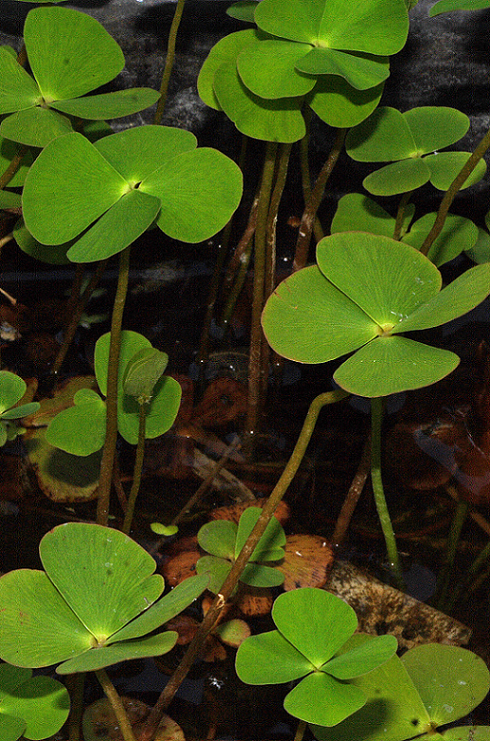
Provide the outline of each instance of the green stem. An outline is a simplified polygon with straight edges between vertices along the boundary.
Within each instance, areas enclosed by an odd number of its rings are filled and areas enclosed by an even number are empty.
[[[480,142],[468,160],[458,174],[445,194],[442,200],[433,226],[420,249],[421,254],[427,255],[433,243],[442,230],[450,207],[455,197],[471,173],[475,168],[490,146],[490,128]]]
[[[161,718],[201,650],[207,635],[214,625],[227,601],[230,597],[252,553],[263,534],[277,507],[286,492],[302,461],[314,430],[320,412],[323,407],[346,398],[349,394],[341,389],[318,395],[311,403],[293,452],[280,478],[269,497],[255,526],[237,558],[228,575],[199,628],[183,659],[171,677],[150,714],[140,737],[140,741],[150,741]]]
[[[371,441],[371,477],[374,496],[377,510],[386,545],[389,562],[396,586],[401,590],[405,589],[396,541],[384,493],[381,472],[381,431],[383,412],[383,400],[381,396],[371,399],[372,430]]]
[[[263,334],[260,320],[265,301],[265,266],[268,216],[278,147],[277,143],[268,142],[266,150],[260,188],[254,249],[254,275],[249,366],[248,401],[246,424],[246,428],[250,441],[257,432],[262,404],[262,384],[261,380],[262,368],[262,352]]]
[[[462,501],[458,501],[456,507],[449,531],[446,549],[446,553],[443,565],[438,575],[435,592],[436,597],[435,599],[438,609],[444,610],[448,595],[449,582],[456,555],[457,547],[460,537],[462,529],[467,517],[469,507],[467,502]]]
[[[129,535],[133,518],[136,500],[140,489],[143,466],[145,446],[146,418],[149,404],[146,402],[144,403],[139,403],[139,421],[138,438],[133,475],[133,479],[123,523],[122,532]]]
[[[184,10],[185,0],[177,0],[177,3],[169,32],[166,58],[160,88],[160,97],[154,117],[154,124],[159,125],[162,119],[167,96],[169,83],[175,59],[175,52],[177,36],[178,31]]]
[[[343,147],[345,139],[347,133],[347,129],[338,129],[335,141],[327,159],[318,176],[309,198],[301,220],[293,265],[293,272],[302,268],[307,264],[312,230],[318,209],[322,200],[327,182],[337,162]]]
[[[306,728],[306,722],[302,720],[300,720],[298,724],[294,738],[294,741],[303,741],[304,735]]]
[[[94,672],[114,711],[124,741],[136,741],[131,724],[128,717],[121,700],[105,669],[100,669]]]
[[[24,145],[19,148],[6,169],[0,177],[0,190],[4,189],[12,179],[21,166],[24,157],[28,150],[27,146]]]
[[[111,321],[111,329],[108,368],[106,406],[107,410],[106,425],[106,436],[101,463],[98,493],[97,518],[97,523],[103,525],[108,524],[111,485],[117,439],[117,412],[118,390],[118,376],[122,321],[128,286],[131,247],[130,245],[121,252],[120,257],[118,280]]]
[[[406,208],[410,200],[413,190],[403,194],[402,199],[401,197],[396,217],[393,239],[399,241],[401,237],[401,234],[404,222]]]
[[[0,238],[0,251],[4,245],[13,240],[13,238],[14,238],[12,233],[9,234],[2,238]]]

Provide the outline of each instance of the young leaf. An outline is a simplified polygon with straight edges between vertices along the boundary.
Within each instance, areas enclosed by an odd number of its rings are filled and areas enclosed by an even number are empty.
[[[73,455],[82,456],[88,456],[103,448],[106,435],[106,405],[99,395],[88,389],[77,391],[74,397],[75,406],[66,409],[58,414],[50,423],[46,432],[46,440],[51,445]]]
[[[262,552],[267,557],[267,551],[281,551],[280,559],[284,554],[284,546],[286,542],[286,537],[283,529],[276,517],[273,517],[269,522],[250,558],[251,561],[261,561]],[[236,537],[234,557],[237,558],[260,516],[262,512],[261,508],[253,507],[246,508],[240,518]]]
[[[137,400],[141,397],[150,400],[155,385],[163,374],[168,363],[169,358],[167,354],[152,348],[143,348],[134,355],[126,366],[123,381],[123,389],[125,394],[135,397]]]

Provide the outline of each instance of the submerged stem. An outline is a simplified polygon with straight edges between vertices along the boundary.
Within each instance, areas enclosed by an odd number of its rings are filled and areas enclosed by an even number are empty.
[[[121,700],[105,669],[98,669],[95,674],[101,685],[114,711],[124,741],[136,741],[131,724],[128,717]]]
[[[490,146],[490,129],[489,129],[449,187],[442,200],[433,226],[426,238],[420,249],[421,254],[427,255],[433,243],[442,231],[449,209],[454,199],[466,180],[482,158]]]
[[[402,231],[405,215],[406,208],[410,200],[413,190],[403,194],[402,198],[400,200],[396,217],[393,239],[399,241],[402,235],[401,233]]]
[[[133,475],[133,479],[123,523],[122,532],[129,536],[133,518],[136,500],[140,488],[143,465],[145,446],[146,418],[149,403],[139,403],[139,421],[138,438]]]
[[[350,395],[340,388],[317,396],[311,403],[294,449],[280,478],[264,506],[260,517],[243,547],[199,628],[183,659],[171,677],[150,714],[138,741],[150,741],[161,718],[201,650],[207,635],[214,625],[227,601],[230,597],[249,559],[295,475],[302,461],[314,430],[321,409],[325,406],[339,401]]]
[[[73,340],[82,315],[86,306],[90,299],[106,267],[108,260],[104,260],[99,262],[96,270],[86,287],[82,295],[77,300],[74,296],[74,309],[71,313],[69,322],[65,329],[63,337],[63,342],[51,369],[51,374],[56,375],[59,371]],[[72,287],[73,293],[76,287]]]
[[[117,439],[117,411],[118,389],[118,376],[122,321],[128,285],[131,246],[129,245],[120,254],[120,261],[117,286],[112,313],[107,382],[107,389],[106,406],[107,410],[106,423],[106,436],[102,456],[98,491],[97,524],[107,525],[108,521],[111,485]]]
[[[265,301],[265,271],[266,249],[268,216],[278,147],[277,143],[268,142],[266,150],[262,174],[257,216],[257,224],[255,232],[253,299],[252,309],[249,370],[248,401],[246,427],[247,433],[251,436],[256,435],[262,403],[261,384],[263,334],[261,324],[261,316]]]
[[[163,73],[160,88],[160,97],[154,117],[154,124],[160,124],[162,119],[167,97],[169,83],[174,63],[176,43],[178,31],[183,13],[185,0],[177,0],[176,6],[169,33],[167,51]]]
[[[389,562],[393,577],[397,587],[401,590],[405,589],[396,541],[384,493],[381,472],[381,431],[383,411],[383,401],[382,397],[371,398],[372,433],[371,444],[371,477],[374,496],[377,510],[386,545]]]
[[[445,559],[438,575],[435,592],[438,609],[444,610],[447,599],[451,573],[455,560],[457,547],[461,534],[462,529],[467,517],[469,506],[467,502],[458,500],[450,528],[447,541]]]
[[[0,190],[4,189],[12,179],[21,166],[24,157],[28,150],[28,146],[22,145],[17,151],[13,157],[5,171],[4,171],[0,177]]]
[[[293,265],[293,272],[304,267],[307,263],[312,231],[318,209],[322,200],[327,182],[337,162],[343,147],[345,139],[347,133],[347,129],[338,129],[335,141],[327,159],[318,176],[307,203],[301,220]]]

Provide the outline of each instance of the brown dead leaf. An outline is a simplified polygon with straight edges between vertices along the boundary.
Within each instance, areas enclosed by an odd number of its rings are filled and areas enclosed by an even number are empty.
[[[209,513],[210,520],[229,520],[238,524],[240,518],[244,510],[251,506],[262,508],[267,500],[265,497],[251,501],[243,502],[228,506],[214,509]],[[275,515],[281,525],[284,525],[289,518],[290,514],[289,506],[285,502],[281,501],[276,510]]]
[[[196,565],[202,554],[197,550],[191,550],[183,551],[179,554],[171,558],[161,566],[161,572],[167,584],[172,587],[176,586],[189,577],[196,575]]]
[[[112,708],[107,698],[103,698],[89,705],[83,716],[83,734],[85,741],[123,741],[119,725]],[[136,739],[140,736],[144,723],[150,711],[150,706],[138,700],[122,696],[121,700],[131,723]],[[186,741],[181,727],[170,716],[164,715],[158,726],[155,737],[155,741]]]
[[[260,588],[256,588],[248,586],[244,586],[244,590],[240,592],[236,605],[244,616],[261,616],[269,614],[272,608],[273,602],[272,594],[269,589]]]
[[[193,422],[203,427],[219,427],[234,421],[246,412],[248,393],[247,387],[239,381],[228,377],[221,377],[214,380],[210,383],[199,403],[195,406],[192,418]]]
[[[333,551],[327,540],[319,536],[309,535],[294,535],[286,537],[285,557],[282,563],[275,568],[284,573],[285,579],[283,587],[286,592],[303,587],[322,587],[326,582],[334,561]]]

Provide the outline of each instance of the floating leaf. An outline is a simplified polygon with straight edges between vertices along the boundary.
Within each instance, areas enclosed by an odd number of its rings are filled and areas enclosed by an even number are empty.
[[[226,14],[233,18],[247,22],[254,23],[254,13],[258,4],[257,0],[240,0],[234,3],[233,5],[226,9]]]
[[[307,722],[329,726],[338,724],[365,704],[367,697],[351,680],[376,669],[390,659],[396,651],[397,641],[392,635],[369,640],[362,646],[347,647],[346,643],[357,627],[357,618],[351,607],[330,593],[320,589],[304,588],[282,594],[275,601],[272,614],[277,630],[250,637],[243,642],[237,651],[236,668],[239,679],[250,684],[273,684],[302,679],[286,696],[284,706],[289,713]]]
[[[434,727],[452,723],[469,714],[484,699],[490,688],[490,674],[483,660],[475,654],[461,647],[436,644],[428,644],[415,647],[404,655],[401,660],[412,680],[426,708]]]
[[[409,339],[398,337],[401,332],[417,330],[438,326],[464,314],[483,300],[490,292],[490,265],[481,265],[471,269],[440,292],[441,276],[436,267],[423,255],[407,245],[390,239],[361,232],[340,232],[322,240],[317,247],[318,268],[314,266],[299,271],[279,285],[266,304],[262,320],[266,337],[273,348],[283,356],[306,363],[326,362],[354,350],[358,351],[340,366],[334,375],[335,380],[347,391],[363,396],[373,397],[421,387],[436,382],[453,370],[460,360],[451,352],[427,346]]]
[[[64,661],[57,669],[61,674],[98,669],[127,659],[159,655],[166,652],[175,644],[177,633],[169,632],[146,636],[180,611],[201,594],[207,583],[207,578],[195,578],[156,602],[164,587],[163,578],[155,573],[156,563],[143,548],[119,531],[93,524],[67,523],[52,530],[41,539],[40,554],[45,571],[23,569],[10,572],[0,579],[0,657],[19,666],[40,667]]]

